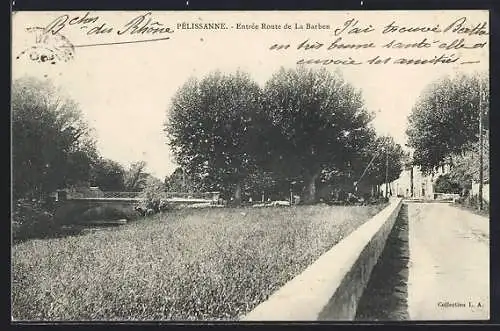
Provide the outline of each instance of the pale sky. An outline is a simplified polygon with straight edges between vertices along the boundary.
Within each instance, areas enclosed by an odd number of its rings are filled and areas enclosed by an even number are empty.
[[[467,17],[462,27],[473,27],[488,19],[488,11],[348,12],[153,12],[150,17],[173,29],[169,40],[139,43],[75,48],[74,57],[66,63],[49,64],[32,61],[27,55],[16,59],[19,53],[35,44],[36,38],[26,27],[44,27],[65,12],[21,12],[13,15],[13,62],[12,73],[14,79],[26,75],[49,79],[79,103],[87,121],[95,130],[99,149],[103,156],[118,161],[126,166],[135,161],[145,160],[152,175],[162,178],[176,168],[162,129],[170,100],[177,89],[191,76],[201,77],[212,70],[230,72],[240,69],[248,72],[261,86],[280,66],[293,67],[299,59],[347,59],[351,57],[363,63],[377,55],[394,59],[399,57],[432,59],[442,54],[453,55],[461,58],[453,64],[437,64],[413,65],[389,64],[346,66],[332,64],[325,66],[331,70],[341,69],[345,79],[362,91],[368,109],[378,112],[373,124],[380,134],[391,134],[399,144],[404,144],[407,118],[418,96],[427,84],[440,77],[460,71],[488,71],[489,46],[465,50],[443,50],[436,47],[420,49],[381,49],[382,45],[396,39],[406,43],[416,43],[423,40],[449,43],[456,39],[466,38],[467,46],[489,41],[488,36],[468,36],[450,28],[447,33],[433,33],[413,32],[380,34],[381,28],[393,21],[402,26],[415,27],[431,27],[437,25],[442,30],[461,17]],[[69,19],[59,33],[63,35],[74,45],[149,39],[163,37],[158,35],[116,34],[129,21],[146,12],[90,12],[86,18],[100,16],[95,21],[71,25],[67,24],[71,18],[85,15],[85,12],[68,12]],[[343,26],[345,21],[353,18],[359,21],[355,27],[372,27],[376,30],[363,35],[341,34],[342,42],[359,44],[373,42],[378,46],[374,49],[358,49],[326,50],[327,46],[337,38],[334,34],[335,28]],[[256,23],[285,24],[305,23],[329,25],[331,29],[313,30],[241,30],[233,28],[238,22],[246,24]],[[177,23],[226,22],[229,30],[177,30]],[[114,29],[111,33],[88,37],[85,32],[104,23]],[[325,46],[317,50],[296,50],[297,45],[306,40],[323,42]],[[268,50],[275,43],[291,44],[288,50]],[[474,64],[458,64],[464,61],[480,61]],[[312,64],[317,68],[324,65]]]

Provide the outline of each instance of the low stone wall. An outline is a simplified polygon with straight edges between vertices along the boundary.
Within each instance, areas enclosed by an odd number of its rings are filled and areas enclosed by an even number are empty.
[[[389,206],[388,206],[324,254],[304,271],[286,284],[248,314],[240,319],[244,321],[266,321],[275,320],[281,321],[342,320],[354,320],[358,303],[369,280],[371,273],[383,250],[401,207],[402,199],[391,199]]]

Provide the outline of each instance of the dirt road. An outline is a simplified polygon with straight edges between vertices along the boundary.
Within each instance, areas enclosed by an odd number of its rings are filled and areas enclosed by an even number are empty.
[[[408,203],[409,239],[408,307],[410,320],[489,320],[489,223],[488,219],[454,207],[444,203]]]

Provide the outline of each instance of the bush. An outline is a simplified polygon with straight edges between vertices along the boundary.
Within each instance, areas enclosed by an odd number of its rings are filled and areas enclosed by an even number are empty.
[[[382,196],[380,197],[373,197],[368,200],[368,203],[374,205],[380,204],[384,204],[389,202],[389,198]]]
[[[456,202],[461,205],[468,208],[474,209],[478,209],[479,207],[479,198],[476,194],[471,196],[463,196],[459,198]],[[483,213],[489,214],[489,208],[490,210],[489,202],[483,199]]]
[[[42,201],[21,199],[16,201],[15,202],[13,207],[12,224],[12,232],[14,239],[25,239],[37,236],[42,236],[51,232],[56,226],[53,218],[53,214],[49,212],[47,207]]]
[[[437,193],[442,193],[457,194],[461,192],[462,191],[460,183],[457,182],[451,179],[449,175],[440,175],[436,180],[435,184],[434,185],[434,191]]]
[[[154,180],[150,180],[139,196],[141,200],[140,204],[140,208],[145,211],[149,210],[153,210],[154,212],[158,212],[172,209],[170,205],[164,200],[165,193],[163,184]]]

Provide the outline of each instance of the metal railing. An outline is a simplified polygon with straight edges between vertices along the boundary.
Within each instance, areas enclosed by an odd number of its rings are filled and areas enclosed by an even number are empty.
[[[131,198],[137,198],[139,197],[141,192],[117,192],[107,191],[103,191],[102,194],[102,198],[124,198],[122,199]]]
[[[68,191],[66,195],[68,199],[139,199],[141,196],[141,192],[125,192],[103,191],[99,191],[95,191],[75,192],[76,191],[69,192]],[[195,192],[191,193],[181,192],[163,192],[162,198],[167,199],[199,199],[213,201],[217,201],[219,198],[219,192]]]
[[[165,192],[163,196],[167,199],[175,198],[188,199],[198,199],[213,200],[217,200],[219,197],[219,192],[195,192],[191,193],[179,192]]]

